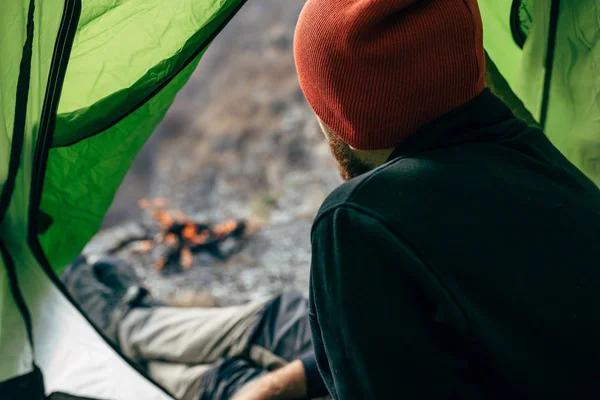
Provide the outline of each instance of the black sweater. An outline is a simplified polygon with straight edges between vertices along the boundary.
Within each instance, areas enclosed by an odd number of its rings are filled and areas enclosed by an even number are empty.
[[[545,399],[596,398],[600,396],[600,190],[557,151],[540,130],[531,128],[513,116],[509,109],[487,90],[481,96],[423,129],[396,150],[385,165],[342,185],[330,195],[321,208],[313,225],[310,312],[312,333],[319,369],[334,399]]]

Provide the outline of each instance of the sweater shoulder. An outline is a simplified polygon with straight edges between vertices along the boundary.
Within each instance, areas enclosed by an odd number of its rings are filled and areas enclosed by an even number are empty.
[[[410,189],[413,198],[419,196],[420,188],[427,187],[437,174],[435,164],[430,160],[411,157],[402,157],[390,161],[383,165],[371,171],[344,183],[331,192],[321,206],[315,219],[315,223],[331,212],[341,207],[347,207],[378,215],[378,206],[383,202],[388,202],[390,197],[404,187],[403,191]]]

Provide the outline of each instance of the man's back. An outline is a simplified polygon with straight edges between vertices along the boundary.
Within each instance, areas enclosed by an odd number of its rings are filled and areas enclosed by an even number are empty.
[[[466,106],[446,116],[398,147],[387,164],[340,187],[326,200],[313,226],[313,264],[311,274],[311,301],[314,339],[320,367],[333,397],[346,399],[415,398],[563,398],[577,394],[600,394],[600,343],[600,314],[596,311],[600,301],[600,247],[597,234],[600,230],[600,191],[550,144],[542,133],[513,118],[506,106],[487,91]]]

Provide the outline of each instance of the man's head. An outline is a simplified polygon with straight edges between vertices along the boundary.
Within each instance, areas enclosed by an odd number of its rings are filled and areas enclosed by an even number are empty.
[[[476,97],[485,87],[485,59],[482,40],[482,25],[476,0],[308,0],[301,13],[295,33],[294,52],[300,84],[308,102],[319,119],[335,156],[347,179],[374,167],[387,154],[425,125]]]

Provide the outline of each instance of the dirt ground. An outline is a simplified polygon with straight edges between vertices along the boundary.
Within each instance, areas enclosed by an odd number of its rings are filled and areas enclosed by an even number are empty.
[[[120,238],[133,234],[151,220],[135,205],[140,198],[166,197],[172,208],[178,208],[201,221],[219,221],[236,218],[262,221],[262,227],[248,240],[243,250],[225,262],[198,255],[190,271],[156,272],[153,266],[158,254],[139,255],[126,248],[117,254],[130,261],[153,294],[172,303],[183,305],[226,305],[240,303],[259,296],[291,288],[307,293],[310,256],[310,228],[313,217],[327,194],[341,182],[314,117],[300,92],[295,72],[292,49],[293,30],[304,0],[249,2],[216,39],[187,85],[181,92],[164,120],[142,150],[118,192],[101,230],[84,251],[89,254],[103,252]]]

